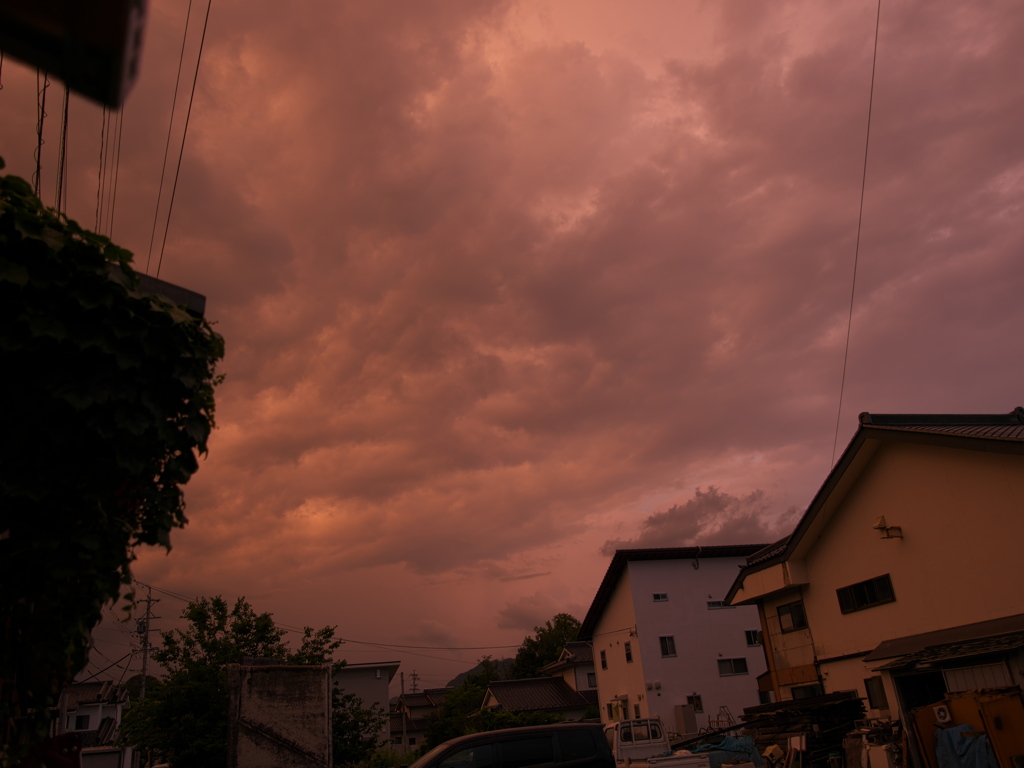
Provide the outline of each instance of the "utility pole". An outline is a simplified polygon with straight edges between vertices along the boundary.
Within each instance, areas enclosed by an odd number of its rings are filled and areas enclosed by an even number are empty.
[[[406,705],[404,700],[405,692],[404,672],[400,672],[401,690],[401,701],[402,729],[402,748],[403,752],[408,752],[407,722]]]
[[[149,655],[150,649],[149,638],[150,628],[149,626],[151,618],[160,618],[151,616],[151,610],[152,604],[159,601],[159,599],[153,599],[151,595],[152,591],[151,587],[147,585],[147,596],[143,601],[146,605],[145,613],[143,619],[137,621],[137,629],[142,641],[142,669],[139,700],[145,699]]]
[[[411,693],[415,695],[418,693],[418,686],[419,676],[414,669],[411,675],[412,687]]]

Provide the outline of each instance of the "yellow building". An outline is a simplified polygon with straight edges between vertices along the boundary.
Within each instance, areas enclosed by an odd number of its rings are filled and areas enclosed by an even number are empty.
[[[861,415],[859,429],[790,536],[750,557],[725,598],[733,605],[758,605],[772,689],[778,701],[856,689],[865,701],[869,717],[901,719],[913,729],[912,718],[923,718],[931,740],[934,720],[945,726],[956,714],[932,709],[982,689],[1010,691],[1024,731],[1019,692],[1024,672],[1024,407],[1006,415]]]

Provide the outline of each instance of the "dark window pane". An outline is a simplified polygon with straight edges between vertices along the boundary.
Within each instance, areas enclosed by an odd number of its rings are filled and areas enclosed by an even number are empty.
[[[518,768],[552,762],[554,761],[553,740],[551,735],[499,742],[500,764],[502,768]]]

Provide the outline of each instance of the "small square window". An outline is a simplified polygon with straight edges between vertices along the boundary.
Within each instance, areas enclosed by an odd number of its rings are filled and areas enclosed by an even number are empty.
[[[600,654],[600,662],[602,670],[608,670],[606,651],[601,649]]]
[[[733,658],[731,659],[718,659],[719,676],[744,675],[748,674],[747,658]]]
[[[674,657],[677,655],[674,640],[674,636],[661,636],[659,639],[662,657]]]
[[[697,694],[686,696],[687,704],[693,707],[693,711],[696,713],[703,713],[702,697]]]
[[[84,730],[89,730],[90,715],[77,715],[75,721],[75,731]]]
[[[587,672],[587,684],[589,688],[596,688],[597,686],[596,673],[592,672]]]
[[[808,625],[802,601],[798,600],[787,604],[781,605],[777,608],[777,612],[781,631],[785,633],[807,628]]]
[[[746,645],[751,646],[757,646],[762,644],[762,634],[760,630],[745,630]]]
[[[625,659],[627,663],[632,663],[633,659],[631,646],[631,642],[626,641],[624,645]]]
[[[413,747],[416,743],[416,737],[410,736],[408,739],[408,744]]]
[[[653,593],[653,602],[668,602],[668,593]]]

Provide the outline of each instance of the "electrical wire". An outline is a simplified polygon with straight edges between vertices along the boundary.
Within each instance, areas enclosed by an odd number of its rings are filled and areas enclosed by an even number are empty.
[[[190,119],[198,77],[212,3],[212,0],[208,0],[208,4],[206,12],[193,81],[182,137],[178,160],[168,208],[166,225],[164,231],[160,254],[156,271],[156,278],[160,275],[176,192]]]
[[[862,178],[851,290],[847,333],[844,353],[843,366],[831,466],[835,467],[835,459],[837,448],[848,363],[857,274],[862,227],[869,151],[871,122],[876,71],[880,23],[881,0],[877,0],[875,33],[871,75]]]
[[[108,236],[113,240],[113,228],[119,170],[121,143],[123,128],[124,105],[118,111],[117,115],[116,132],[116,148],[114,156],[114,175],[109,213]]]
[[[44,121],[47,114],[45,110],[46,91],[49,86],[48,71],[37,69],[37,144],[34,154],[36,165],[33,181],[34,194],[38,197],[40,193],[42,158],[42,148],[45,143],[43,136]],[[40,85],[40,76],[43,81]]]
[[[176,103],[182,69],[192,5],[192,0],[189,0],[184,28],[183,36],[177,71],[167,134],[156,203],[147,259],[146,271],[148,275],[158,220],[161,200],[171,139]]]
[[[110,665],[98,671],[92,675],[84,679],[76,682],[82,683],[87,682],[110,669],[117,666],[126,659],[134,655],[135,651],[132,651],[124,656],[116,662],[111,663]]]
[[[69,89],[65,83],[62,108],[60,140],[58,150],[58,169],[54,208],[59,216],[62,212],[66,215],[66,202],[64,196],[67,173],[68,123],[69,113]]]
[[[96,206],[95,229],[97,232],[101,232],[101,222],[104,182],[106,164],[105,159],[106,141],[108,118],[108,110],[105,105],[102,109],[100,153],[98,171],[97,202]]]

